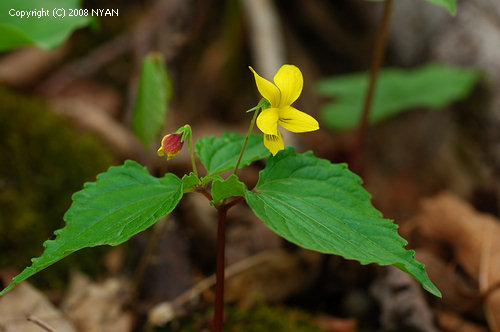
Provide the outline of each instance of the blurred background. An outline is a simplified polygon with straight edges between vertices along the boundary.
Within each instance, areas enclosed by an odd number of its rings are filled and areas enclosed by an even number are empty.
[[[42,243],[64,226],[63,215],[71,204],[71,195],[108,168],[133,158],[159,177],[168,171],[181,176],[190,170],[188,149],[169,162],[155,156],[162,136],[189,122],[196,140],[206,135],[219,135],[226,131],[245,133],[252,115],[244,112],[258,104],[260,97],[248,65],[270,81],[283,63],[298,65],[304,75],[304,90],[294,106],[320,120],[320,131],[284,136],[286,144],[335,162],[349,162],[357,143],[359,120],[384,2],[353,0],[161,0],[105,1],[86,0],[81,8],[119,10],[117,15],[97,17],[75,25],[61,42],[48,50],[36,46],[3,47],[0,56],[0,275],[4,285],[43,251]],[[444,296],[441,300],[427,293],[410,277],[391,267],[366,266],[334,256],[326,256],[298,248],[275,235],[242,203],[229,212],[227,243],[227,331],[500,331],[500,172],[500,3],[493,0],[458,1],[455,17],[444,8],[423,0],[396,0],[392,6],[388,39],[373,105],[373,116],[360,151],[361,165],[357,171],[378,210],[401,226],[399,230]],[[202,331],[208,329],[214,297],[210,276],[215,272],[216,214],[203,197],[194,193],[186,195],[176,210],[167,218],[119,247],[100,247],[82,250],[46,269],[0,299],[0,331],[40,331],[42,323],[61,331]],[[160,54],[171,84],[164,125],[152,143],[143,145],[131,128],[143,59],[153,52]],[[239,174],[250,189],[255,185],[264,163],[256,163]],[[137,271],[145,252],[153,252],[141,278]],[[6,18],[6,4],[0,18]]]

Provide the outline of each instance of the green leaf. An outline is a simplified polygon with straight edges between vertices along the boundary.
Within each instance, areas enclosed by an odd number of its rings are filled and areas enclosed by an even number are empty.
[[[191,171],[189,175],[184,175],[182,178],[183,189],[183,193],[185,193],[190,192],[194,190],[195,186],[200,185],[201,183],[200,179],[192,172]]]
[[[134,235],[148,228],[160,218],[172,211],[182,197],[182,181],[173,174],[168,174],[161,178],[157,178],[150,175],[147,169],[132,161],[126,161],[124,165],[110,168],[107,172],[98,175],[96,182],[86,183],[84,189],[72,195],[73,203],[65,215],[66,226],[54,232],[57,237],[44,243],[45,250],[39,258],[32,259],[32,264],[13,279],[12,283],[0,293],[1,296],[11,289],[17,284],[68,255],[83,248],[101,245],[110,245],[114,246],[124,242]]]
[[[261,99],[258,104],[254,107],[246,111],[247,113],[255,111],[259,109],[265,109],[270,108],[270,102],[265,99]]]
[[[0,3],[0,52],[23,46],[35,45],[41,48],[48,49],[56,47],[63,43],[73,30],[83,27],[89,24],[92,18],[91,13],[87,9],[88,16],[84,15],[84,11],[73,11],[83,16],[69,16],[71,9],[80,9],[81,5],[79,0],[67,0],[63,2],[59,0],[2,0]],[[42,7],[47,16],[37,16],[25,17],[16,16],[16,13],[28,12],[36,14],[41,13]],[[61,17],[53,18],[53,9],[65,9],[65,17]]]
[[[206,169],[209,175],[216,175],[235,168],[240,153],[246,136],[233,133],[224,133],[219,137],[211,136],[202,138],[196,142],[196,151]],[[264,146],[262,136],[252,134],[249,138],[247,146],[239,166],[241,168],[255,161],[268,157],[270,153]]]
[[[132,128],[137,137],[139,138],[145,147],[149,148],[154,138],[160,131],[165,121],[167,110],[167,104],[171,97],[172,91],[172,86],[165,67],[163,57],[157,53],[152,53],[143,58],[138,88],[137,98],[133,112],[132,123]]]
[[[429,2],[433,3],[446,9],[451,15],[455,16],[456,14],[456,0],[426,0]],[[367,0],[365,1],[374,2],[380,2],[385,0]]]
[[[234,196],[243,196],[247,189],[246,185],[242,182],[241,182],[237,176],[233,174],[225,180],[217,180],[213,182],[212,188],[212,192],[213,202],[216,203],[226,198]]]
[[[429,64],[412,70],[396,69],[384,69],[379,74],[369,122],[374,124],[399,113],[420,107],[441,108],[452,102],[463,98],[469,94],[479,77],[478,72],[470,69],[448,67],[440,64]],[[348,75],[325,79],[317,83],[317,90],[321,95],[335,97],[335,101],[324,106],[322,110],[322,120],[329,127],[336,129],[351,129],[359,125],[364,97],[368,82],[368,74],[364,73]]]
[[[414,252],[403,249],[407,242],[397,234],[397,225],[382,217],[381,213],[372,206],[370,195],[363,188],[361,179],[349,171],[346,164],[333,164],[326,160],[317,158],[310,153],[296,154],[293,148],[287,148],[268,160],[267,166],[261,173],[255,192],[246,191],[245,195],[246,201],[259,218],[272,230],[286,239],[302,247],[324,253],[341,255],[347,259],[356,260],[363,264],[376,263],[383,265],[392,265],[410,274],[422,284],[425,289],[435,295],[440,296],[440,292],[429,279],[422,264],[414,260]]]
[[[426,0],[429,2],[433,3],[446,9],[451,15],[455,16],[456,14],[456,0]]]
[[[201,178],[201,185],[202,187],[206,186],[209,182],[213,182],[214,181],[219,180],[223,181],[224,180],[221,176],[217,175],[213,175],[209,176],[206,176]]]

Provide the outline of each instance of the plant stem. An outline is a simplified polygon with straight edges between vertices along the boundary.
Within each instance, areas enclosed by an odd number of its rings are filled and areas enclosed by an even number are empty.
[[[210,201],[214,200],[213,199],[211,193],[208,192],[204,187],[198,186],[196,187],[195,188],[195,192],[201,193],[202,194]]]
[[[389,31],[392,6],[393,0],[385,0],[384,5],[383,14],[377,34],[374,53],[371,66],[369,84],[365,96],[361,121],[358,128],[356,141],[350,160],[351,169],[358,174],[362,169],[361,160],[361,156],[366,134],[368,127],[369,117],[372,107],[373,98],[375,90],[380,67],[385,54],[388,33]]]
[[[214,331],[217,332],[222,332],[223,316],[224,292],[225,270],[225,252],[226,222],[227,210],[245,200],[244,197],[238,197],[227,203],[225,199],[220,206],[216,206],[218,213],[217,247],[216,268],[216,285],[213,323]],[[202,194],[210,201],[212,201],[212,195],[204,188],[199,188],[194,191]]]
[[[213,323],[214,332],[222,332],[223,319],[224,313],[223,309],[224,301],[225,262],[225,248],[226,226],[226,218],[228,209],[244,200],[242,197],[227,203],[224,200],[221,206],[217,207],[218,215],[217,248],[216,277],[215,303]],[[246,137],[233,173],[236,175],[250,136],[252,132],[259,110],[256,110],[250,124]]]
[[[214,332],[222,332],[223,316],[224,292],[224,282],[225,278],[224,274],[225,270],[225,240],[226,226],[227,206],[223,206],[218,209],[218,220],[217,243],[217,251],[216,274],[215,308],[213,322]]]
[[[192,140],[192,131],[190,126],[188,125],[184,125],[187,127],[189,127],[188,142],[190,152],[192,167],[193,172],[198,178],[198,173],[196,165],[194,152]]]
[[[225,204],[224,206],[226,209],[227,210],[232,207],[244,201],[246,199],[243,197],[239,197]]]
[[[254,111],[254,115],[251,121],[248,132],[246,137],[241,151],[235,168],[233,172],[233,174],[235,174],[236,176],[237,171],[248,142],[250,134],[252,133],[253,129],[259,111],[258,109]]]

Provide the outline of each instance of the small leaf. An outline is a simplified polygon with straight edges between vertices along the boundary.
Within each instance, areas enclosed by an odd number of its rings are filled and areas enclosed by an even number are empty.
[[[478,72],[470,69],[448,67],[438,64],[429,64],[412,70],[394,69],[385,69],[380,72],[370,115],[370,123],[376,123],[402,112],[420,107],[441,108],[452,102],[463,98],[469,94],[479,77]],[[335,97],[335,101],[324,106],[322,110],[322,118],[325,124],[334,129],[351,129],[359,125],[364,97],[368,81],[368,74],[364,73],[348,75],[325,79],[317,83],[317,90],[321,95]]]
[[[224,133],[219,137],[211,136],[202,138],[196,142],[196,151],[206,169],[209,175],[216,175],[235,168],[240,153],[246,136],[233,133]],[[264,146],[262,136],[252,134],[249,138],[247,146],[239,166],[241,168],[255,161],[268,157],[270,153]]]
[[[451,15],[455,16],[456,14],[456,0],[426,0],[429,2],[433,3],[446,9]]]
[[[83,190],[73,194],[73,203],[65,215],[66,226],[54,232],[57,237],[44,243],[45,250],[39,258],[32,259],[32,264],[13,279],[12,283],[0,293],[1,296],[11,289],[17,284],[70,254],[83,248],[101,245],[110,245],[114,246],[124,242],[134,235],[148,228],[160,218],[171,212],[182,197],[182,181],[173,174],[168,174],[161,178],[157,178],[150,175],[147,169],[132,161],[126,161],[124,165],[110,168],[107,172],[98,175],[96,182],[86,183]]]
[[[164,124],[167,111],[167,104],[170,99],[172,92],[172,86],[165,67],[163,57],[157,53],[152,53],[143,58],[138,88],[137,98],[133,112],[132,127],[134,132],[146,148],[149,148],[153,140],[159,132]]]
[[[456,0],[426,0],[429,2],[433,3],[446,9],[451,15],[455,16],[456,14]],[[385,0],[367,0],[365,1],[374,2],[380,2]]]
[[[293,148],[289,148],[270,158],[266,167],[261,173],[255,192],[246,191],[245,196],[247,203],[261,220],[277,234],[302,247],[324,253],[341,255],[347,259],[358,260],[361,264],[376,263],[382,265],[392,265],[411,275],[421,283],[424,288],[436,296],[440,296],[440,292],[429,279],[422,264],[414,260],[414,252],[403,249],[407,242],[397,234],[397,225],[382,217],[381,213],[372,206],[369,195],[361,185],[362,181],[358,176],[350,172],[345,164],[333,164],[326,160],[317,158],[310,153],[296,154]]]
[[[246,111],[246,113],[252,112],[257,110],[260,109],[265,109],[270,108],[270,102],[265,99],[261,99],[258,104],[254,107]]]
[[[190,192],[194,190],[195,186],[200,185],[201,183],[200,179],[192,172],[188,175],[184,175],[182,178],[183,189],[183,193],[185,193]]]
[[[241,182],[237,176],[233,174],[225,180],[217,180],[213,182],[212,188],[212,192],[213,202],[216,203],[226,198],[234,196],[244,196],[244,194],[247,189],[246,185],[242,182]]]
[[[210,176],[206,176],[201,178],[201,185],[202,187],[206,186],[209,182],[212,182],[218,180],[224,180],[223,178],[218,175],[212,175]]]
[[[57,0],[26,0],[22,1],[16,0],[2,0],[0,3],[0,52],[24,46],[33,45],[45,49],[55,48],[63,43],[74,30],[88,25],[93,15],[77,15],[69,16],[70,9],[76,10],[80,14],[81,4],[80,0],[68,0],[64,2]],[[53,9],[58,9],[61,14],[63,9],[66,13],[65,17],[53,18]],[[21,18],[19,15],[24,11],[25,16]],[[27,13],[30,13],[30,17],[26,17]],[[44,10],[42,15],[41,9]]]

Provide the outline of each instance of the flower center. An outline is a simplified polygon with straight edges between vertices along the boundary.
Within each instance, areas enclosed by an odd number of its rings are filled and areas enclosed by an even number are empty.
[[[273,135],[267,134],[265,135],[267,140],[272,141],[274,142],[279,141],[279,137],[277,135]]]

